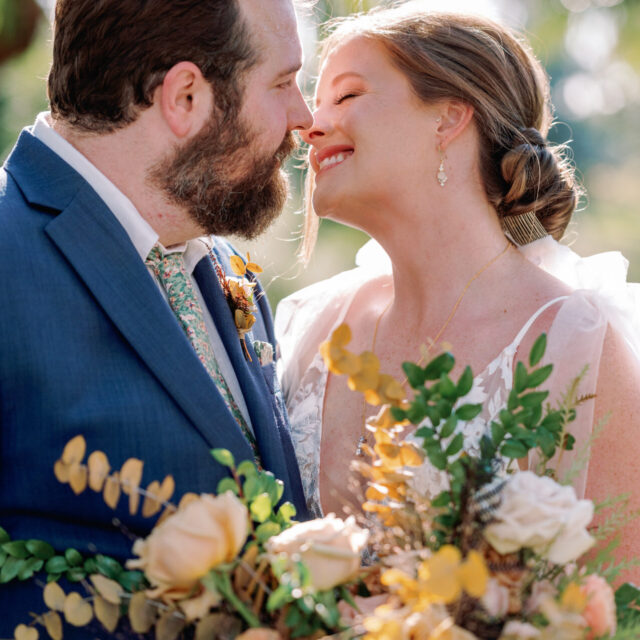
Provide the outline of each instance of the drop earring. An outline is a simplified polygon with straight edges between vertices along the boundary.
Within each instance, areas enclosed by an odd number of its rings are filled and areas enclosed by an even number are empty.
[[[448,179],[445,169],[444,161],[446,156],[443,151],[441,146],[439,144],[438,149],[440,156],[440,163],[436,177],[438,182],[441,187],[444,187]]]

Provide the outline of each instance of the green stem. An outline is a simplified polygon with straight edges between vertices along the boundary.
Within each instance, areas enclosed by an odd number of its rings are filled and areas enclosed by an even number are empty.
[[[225,598],[235,609],[250,627],[258,628],[262,626],[260,621],[256,615],[250,610],[246,606],[233,590],[228,574],[223,573],[221,574],[217,574],[216,586],[221,593]]]

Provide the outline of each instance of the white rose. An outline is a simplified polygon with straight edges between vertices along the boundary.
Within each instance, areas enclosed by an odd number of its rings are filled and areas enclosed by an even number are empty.
[[[509,621],[505,626],[500,637],[500,640],[535,640],[541,637],[540,631],[530,624],[528,623],[517,621]]]
[[[360,558],[368,537],[368,532],[356,525],[353,517],[349,517],[346,521],[336,518],[334,514],[330,514],[324,518],[296,524],[268,540],[266,549],[272,554],[286,554],[292,561],[296,555],[310,571],[312,587],[318,590],[327,590],[350,580],[356,576],[360,567]]]
[[[553,563],[562,564],[575,560],[587,551],[595,542],[586,529],[593,517],[593,503],[588,500],[578,500],[573,487],[560,485],[548,477],[541,477],[528,470],[512,475],[501,492],[501,503],[494,515],[497,521],[486,527],[484,534],[489,543],[501,554],[513,553],[522,548],[530,548]]]

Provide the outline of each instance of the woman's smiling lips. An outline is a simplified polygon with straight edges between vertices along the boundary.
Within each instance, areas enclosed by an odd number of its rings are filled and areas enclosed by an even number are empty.
[[[311,153],[311,163],[314,170],[317,174],[335,166],[343,162],[348,157],[354,153],[353,147],[346,145],[334,145]]]

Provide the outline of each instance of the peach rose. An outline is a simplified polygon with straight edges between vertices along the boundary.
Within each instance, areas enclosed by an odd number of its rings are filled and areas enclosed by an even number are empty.
[[[587,596],[587,604],[582,614],[590,627],[590,631],[587,637],[588,640],[605,635],[614,635],[616,631],[616,609],[614,595],[613,591],[610,585],[600,576],[593,574],[587,577],[585,582],[581,587],[582,593]]]
[[[248,510],[233,493],[227,492],[216,497],[207,494],[203,494],[156,526],[146,539],[136,541],[132,551],[141,558],[128,561],[127,567],[141,569],[151,584],[156,588],[155,595],[171,589],[190,589],[211,569],[219,564],[233,560],[245,543],[248,533]]]
[[[310,571],[312,587],[318,590],[327,590],[350,580],[356,576],[360,567],[360,557],[368,537],[368,532],[357,526],[352,516],[345,521],[336,518],[334,514],[330,514],[324,518],[296,524],[270,539],[267,543],[267,550],[272,554],[285,554],[291,558],[297,555]]]

